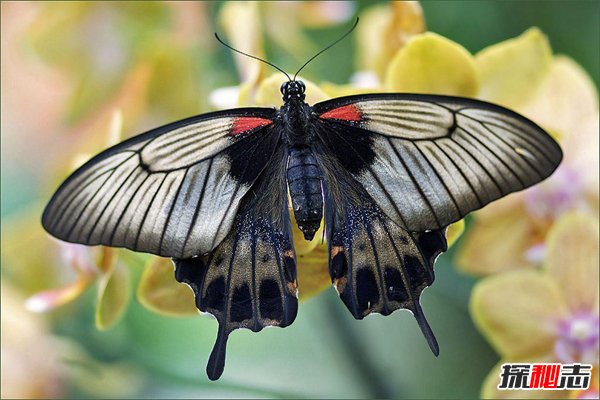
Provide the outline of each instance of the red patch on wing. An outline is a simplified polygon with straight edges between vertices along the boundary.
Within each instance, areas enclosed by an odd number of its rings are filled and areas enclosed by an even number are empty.
[[[321,118],[331,119],[335,119],[349,121],[362,121],[362,114],[359,109],[354,105],[350,104],[344,106],[333,109],[321,114]]]
[[[253,129],[259,127],[268,125],[272,123],[272,120],[262,118],[258,117],[238,117],[234,119],[234,120],[231,132],[229,133],[232,135],[236,135]]]

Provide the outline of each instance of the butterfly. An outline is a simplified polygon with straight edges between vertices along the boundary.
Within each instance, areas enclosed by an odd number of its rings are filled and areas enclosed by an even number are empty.
[[[344,304],[357,320],[376,312],[387,316],[399,308],[412,311],[434,355],[439,353],[439,346],[418,302],[423,289],[434,282],[434,260],[447,249],[446,227],[496,199],[531,186],[550,176],[562,160],[561,148],[542,128],[519,114],[497,105],[472,99],[435,95],[391,93],[355,95],[328,100],[311,106],[304,101],[306,86],[295,74],[281,85],[283,105],[277,108],[239,108],[203,114],[162,126],[131,138],[95,156],[64,181],[45,208],[42,219],[43,227],[56,238],[75,243],[121,247],[174,259],[176,279],[192,287],[198,309],[214,316],[219,324],[216,341],[206,369],[210,380],[218,379],[224,370],[226,342],[231,332],[242,327],[257,332],[268,326],[286,327],[294,321],[298,307],[298,285],[290,208],[305,239],[311,240],[323,222],[332,282]]]

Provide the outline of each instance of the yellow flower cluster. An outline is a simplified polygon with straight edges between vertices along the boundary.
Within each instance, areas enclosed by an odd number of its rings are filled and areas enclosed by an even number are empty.
[[[563,215],[551,228],[546,241],[546,255],[541,268],[510,271],[489,277],[479,282],[472,293],[471,304],[471,313],[476,324],[502,357],[501,361],[489,374],[484,384],[482,393],[484,398],[505,398],[546,397],[548,392],[524,391],[498,391],[500,364],[508,362],[546,363],[551,362],[572,363],[576,362],[593,364],[597,371],[598,365],[599,310],[598,305],[599,276],[598,263],[598,220],[582,213],[574,212]],[[598,394],[597,373],[592,384]],[[558,396],[565,397],[569,394],[562,392]]]

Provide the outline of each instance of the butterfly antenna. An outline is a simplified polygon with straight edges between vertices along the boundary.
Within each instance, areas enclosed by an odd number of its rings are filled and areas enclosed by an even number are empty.
[[[225,42],[220,38],[216,32],[215,31],[215,36],[218,41],[223,45],[231,50],[235,52],[256,60],[260,61],[269,65],[273,67],[284,74],[288,79],[290,81],[292,80],[288,74],[280,68],[273,64],[267,61],[256,56],[251,55],[236,49],[231,46]]]
[[[313,56],[301,66],[299,70],[295,73],[293,80],[295,80],[300,71],[308,64],[314,59],[327,50],[334,46],[348,36],[356,27],[359,21],[359,18],[357,17],[353,25],[345,34],[335,41],[328,46],[323,49]]]

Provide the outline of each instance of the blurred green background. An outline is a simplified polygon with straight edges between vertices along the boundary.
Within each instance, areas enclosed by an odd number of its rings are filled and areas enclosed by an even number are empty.
[[[43,317],[50,326],[47,333],[75,342],[90,355],[90,363],[64,361],[64,365],[46,378],[56,379],[60,398],[145,397],[199,397],[478,398],[482,380],[499,358],[473,326],[466,307],[474,279],[458,274],[452,264],[454,248],[437,261],[435,285],[425,291],[421,302],[441,347],[440,357],[434,358],[410,313],[399,312],[390,317],[372,316],[362,321],[354,321],[332,288],[302,304],[295,324],[285,329],[268,329],[258,334],[239,330],[230,337],[226,372],[218,382],[209,382],[203,371],[216,334],[216,322],[208,317],[170,318],[153,314],[133,300],[122,321],[104,333],[94,327],[94,293],[89,292],[82,298]],[[120,104],[117,94],[130,71],[152,64],[144,105],[123,109],[126,136],[177,118],[210,110],[206,100],[213,89],[240,83],[230,51],[214,43],[212,32],[221,29],[216,22],[222,3],[216,2],[179,10],[160,2],[103,4],[2,2],[2,205],[3,241],[18,232],[7,230],[7,221],[31,217],[32,229],[41,229],[29,210],[45,202],[66,171],[75,149],[96,150],[79,132],[94,132],[95,116],[113,102]],[[422,3],[427,29],[453,39],[472,52],[519,34],[536,25],[548,36],[554,52],[568,55],[583,66],[595,82],[599,83],[599,1],[498,1],[464,2],[428,1]],[[302,30],[311,43],[307,54],[293,44],[285,48],[266,37],[265,46],[269,60],[291,72],[317,49],[341,35],[353,17],[334,25]],[[322,56],[304,71],[310,80],[346,83],[354,70],[354,41],[348,39]],[[37,282],[24,281],[3,259],[2,280],[24,296],[51,285],[57,279],[46,274],[36,275]],[[354,3],[354,16],[375,3],[369,1]],[[109,384],[97,384],[116,370],[123,371]],[[35,363],[22,366],[24,374],[36,374]],[[3,320],[3,350],[8,346],[5,331],[13,328]],[[142,267],[131,268],[136,282]],[[17,311],[7,309],[3,296],[3,314]],[[278,24],[277,18],[261,23]],[[186,26],[173,24],[174,18]],[[130,118],[128,111],[140,114]],[[15,367],[4,363],[2,369]]]

